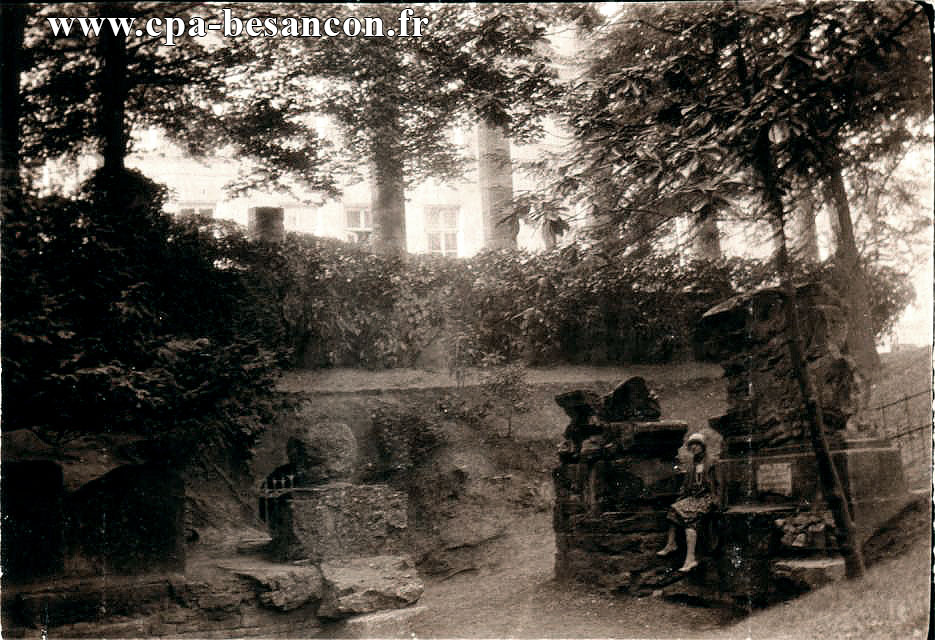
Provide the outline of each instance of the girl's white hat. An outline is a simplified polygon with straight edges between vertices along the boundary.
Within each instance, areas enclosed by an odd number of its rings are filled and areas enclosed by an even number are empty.
[[[697,443],[706,448],[705,436],[701,433],[697,432],[689,436],[685,444],[687,446],[693,443]]]

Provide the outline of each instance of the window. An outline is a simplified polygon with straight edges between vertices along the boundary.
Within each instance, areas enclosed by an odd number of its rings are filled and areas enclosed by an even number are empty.
[[[345,206],[347,239],[351,242],[362,243],[368,242],[372,233],[373,228],[372,223],[372,215],[370,207],[365,205]]]
[[[346,208],[346,228],[350,231],[360,230],[365,231],[372,231],[372,218],[371,211],[369,206],[355,206]]]
[[[459,208],[455,206],[439,206],[426,206],[425,213],[428,251],[431,253],[455,257],[458,253],[457,237],[458,233],[458,218]]]
[[[215,208],[213,204],[209,203],[195,203],[189,202],[187,203],[182,203],[179,208],[179,215],[185,216],[197,214],[201,216],[212,217],[215,212]]]

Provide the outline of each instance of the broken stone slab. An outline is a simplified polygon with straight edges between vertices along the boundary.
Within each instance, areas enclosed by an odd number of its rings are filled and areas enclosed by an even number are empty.
[[[566,413],[572,420],[572,424],[577,425],[581,425],[586,424],[591,416],[596,415],[598,411],[602,406],[602,400],[596,393],[586,390],[574,390],[556,396],[555,401]]]
[[[351,616],[338,623],[334,629],[325,630],[327,634],[345,638],[396,638],[409,637],[413,634],[412,627],[427,615],[428,607],[417,605],[401,609]]]
[[[608,421],[641,420],[657,420],[661,415],[660,405],[657,397],[649,388],[644,378],[637,376],[631,378],[620,384],[610,393],[603,397],[601,409],[601,418]]]
[[[404,608],[418,601],[424,590],[424,586],[411,559],[407,556],[384,556],[324,561],[320,566],[324,583],[324,593],[318,611],[318,617],[335,619],[357,614],[365,614],[383,610]]]
[[[316,566],[271,565],[230,568],[234,573],[250,580],[260,587],[258,597],[260,603],[264,607],[281,611],[290,611],[322,598],[323,586],[322,574]]]
[[[593,460],[601,457],[605,441],[603,435],[594,435],[586,438],[582,441],[579,453],[579,458],[586,461]]]
[[[254,555],[261,554],[266,551],[272,539],[269,535],[242,539],[237,542],[235,550],[239,555]]]
[[[815,589],[832,582],[844,579],[845,575],[845,560],[841,557],[823,557],[819,558],[787,559],[775,561],[772,566],[772,573],[775,578],[785,578],[800,588]]]

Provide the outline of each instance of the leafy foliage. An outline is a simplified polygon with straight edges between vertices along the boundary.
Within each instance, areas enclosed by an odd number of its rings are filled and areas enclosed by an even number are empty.
[[[161,213],[165,190],[135,172],[120,175],[116,182],[99,172],[76,200],[53,198],[27,203],[18,217],[4,219],[3,248],[4,283],[3,292],[3,430],[30,428],[49,441],[95,432],[129,432],[152,438],[161,457],[185,456],[197,445],[226,443],[243,455],[274,407],[272,385],[279,361],[280,321],[268,302],[277,298],[255,263],[265,259],[261,249],[241,238],[218,235],[214,223],[192,220],[174,221]],[[124,206],[119,211],[110,208],[116,190]]]
[[[770,224],[782,241],[777,256],[778,271],[785,272],[785,226],[798,195],[824,192],[838,222],[837,263],[842,272],[837,281],[848,308],[847,350],[869,377],[878,363],[869,318],[866,270],[860,263],[844,173],[885,155],[902,153],[907,142],[920,139],[931,118],[931,59],[927,24],[920,5],[873,3],[809,3],[713,3],[702,5],[633,5],[623,9],[618,23],[597,46],[588,77],[569,117],[577,144],[566,160],[558,191],[587,202],[607,233],[626,238],[638,249],[645,248],[645,238],[664,233],[670,220],[688,215],[698,221],[731,208],[736,215]]]
[[[764,143],[773,144],[778,174],[770,177],[783,194],[811,188],[834,170],[833,163],[860,164],[873,155],[895,151],[930,114],[930,59],[924,19],[918,7],[906,4],[848,3],[837,5],[808,2],[793,4],[634,5],[623,9],[618,24],[596,45],[587,80],[575,95],[569,119],[577,141],[576,151],[567,158],[563,189],[588,200],[598,217],[616,224],[643,222],[657,228],[664,220],[708,207],[724,211],[733,196],[762,194],[759,174],[751,170]],[[756,207],[748,213],[761,219],[766,212]]]
[[[431,416],[423,416],[391,406],[382,406],[373,411],[371,418],[378,451],[380,456],[380,469],[374,469],[375,479],[384,480],[407,472],[425,461],[430,453],[445,442],[445,435]]]
[[[529,408],[525,401],[530,396],[530,389],[526,381],[527,371],[521,364],[513,363],[504,365],[502,356],[494,355],[482,359],[481,366],[485,369],[481,376],[480,384],[488,403],[492,407],[503,406],[506,414],[507,428],[506,438],[512,437],[512,422],[514,414],[527,412]]]
[[[43,161],[65,155],[75,157],[92,149],[99,150],[106,134],[101,125],[114,115],[105,108],[109,97],[126,115],[119,124],[124,133],[124,143],[132,147],[132,132],[151,126],[161,128],[168,137],[198,158],[226,147],[245,161],[243,174],[232,189],[278,186],[288,190],[300,182],[305,188],[335,194],[328,144],[319,138],[292,101],[276,100],[279,81],[267,58],[258,55],[256,48],[271,48],[265,38],[231,38],[221,46],[212,45],[209,38],[186,38],[184,46],[164,46],[161,38],[122,38],[126,53],[125,72],[121,74],[119,95],[108,95],[119,90],[101,76],[108,52],[101,46],[105,38],[86,38],[75,25],[69,36],[53,34],[46,21],[47,16],[125,16],[187,19],[204,13],[204,3],[166,3],[141,1],[103,4],[92,12],[88,3],[30,4],[23,64],[22,101],[22,155],[29,165],[40,166]]]
[[[314,120],[324,114],[340,128],[341,145],[318,156],[360,179],[367,170],[373,187],[374,248],[396,254],[405,251],[405,187],[428,178],[451,179],[462,177],[469,155],[463,145],[453,143],[452,129],[482,119],[502,127],[516,140],[526,140],[540,132],[541,117],[557,108],[560,95],[545,36],[547,26],[566,19],[582,19],[586,12],[549,6],[442,4],[421,6],[416,14],[429,20],[420,37],[394,38],[341,37],[335,38],[246,38],[235,44],[245,54],[230,67],[229,83],[243,88],[244,101],[229,90],[223,98],[224,110],[234,118],[250,109],[260,95],[270,96],[266,103],[283,115],[289,123],[315,137]],[[263,4],[258,14],[338,15],[381,18],[385,27],[398,29],[401,5],[305,5]],[[265,87],[257,93],[256,82]]]
[[[703,312],[735,293],[777,283],[772,263],[737,258],[719,261],[683,261],[679,255],[655,256],[639,261],[621,259],[626,244],[607,241],[536,254],[513,251],[486,251],[470,259],[456,260],[426,256],[395,257],[374,255],[354,245],[329,240],[293,235],[284,243],[267,276],[282,293],[282,332],[295,364],[312,367],[351,366],[378,368],[414,366],[425,349],[434,344],[445,345],[450,373],[462,385],[470,368],[498,370],[484,364],[579,362],[598,363],[664,362],[692,355],[694,330]],[[881,269],[871,275],[875,330],[878,336],[912,298],[905,279],[892,269]],[[835,285],[833,264],[813,265],[805,263],[794,266],[797,280],[821,278]]]

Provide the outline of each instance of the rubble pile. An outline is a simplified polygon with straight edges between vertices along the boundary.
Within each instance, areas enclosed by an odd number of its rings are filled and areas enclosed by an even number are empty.
[[[813,511],[797,514],[787,518],[777,518],[774,523],[781,532],[780,544],[792,551],[824,551],[836,548],[836,542],[834,536],[834,521],[830,511]]]

